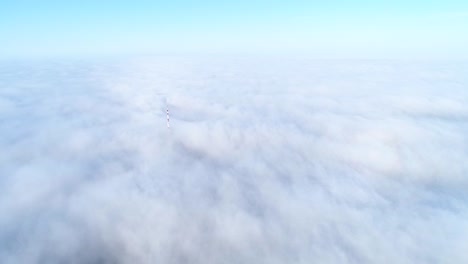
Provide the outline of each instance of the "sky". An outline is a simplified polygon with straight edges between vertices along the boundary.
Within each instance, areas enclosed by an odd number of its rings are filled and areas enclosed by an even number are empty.
[[[129,1],[51,1],[3,0],[0,4],[0,58],[72,57],[117,55],[193,53],[260,54],[300,54],[318,58],[431,59],[468,59],[468,2],[463,0],[409,1],[398,0],[394,1],[300,1],[259,0],[219,1],[212,0],[194,1],[185,0],[165,1],[147,1],[143,0]]]
[[[468,60],[468,1],[316,1],[242,0],[229,2],[176,0],[172,1],[42,1],[0,0],[0,263],[12,263],[317,263],[468,263]]]

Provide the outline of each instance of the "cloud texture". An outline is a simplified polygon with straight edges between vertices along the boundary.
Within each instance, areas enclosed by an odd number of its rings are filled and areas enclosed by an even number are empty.
[[[315,61],[302,59],[183,57],[161,57],[97,61],[2,63],[0,69],[0,263],[468,263],[468,63],[363,61]],[[171,130],[166,129],[166,104],[171,112]]]

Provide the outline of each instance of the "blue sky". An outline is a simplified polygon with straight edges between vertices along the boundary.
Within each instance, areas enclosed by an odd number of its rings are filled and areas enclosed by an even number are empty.
[[[137,54],[186,53],[240,53],[305,54],[322,58],[468,58],[468,1],[457,0],[437,1],[301,1],[258,0],[218,1],[211,0],[197,1],[182,0],[168,1],[147,1],[143,0],[129,1],[54,1],[50,0],[38,1],[4,0],[0,2],[0,58]]]

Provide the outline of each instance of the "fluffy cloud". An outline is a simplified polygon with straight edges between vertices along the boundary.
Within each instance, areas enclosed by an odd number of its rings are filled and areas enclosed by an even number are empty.
[[[70,62],[1,63],[0,75],[0,263],[391,263],[464,263],[468,261],[466,242],[468,235],[468,92],[468,64],[441,62],[309,61],[304,59],[158,57],[100,61]],[[171,112],[171,129],[166,128],[166,106]]]

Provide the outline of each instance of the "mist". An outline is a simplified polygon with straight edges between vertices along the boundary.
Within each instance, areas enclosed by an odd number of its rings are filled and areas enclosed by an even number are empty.
[[[74,61],[1,62],[0,70],[0,263],[467,263],[468,205],[468,62],[322,60],[287,58],[158,56]],[[170,130],[166,125],[166,109],[170,112]]]

